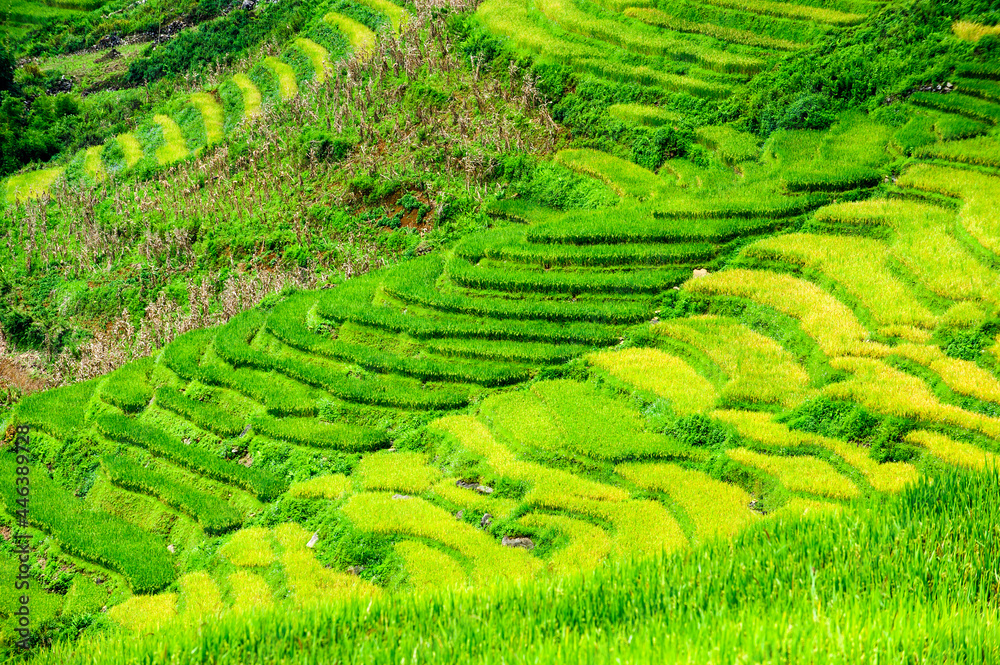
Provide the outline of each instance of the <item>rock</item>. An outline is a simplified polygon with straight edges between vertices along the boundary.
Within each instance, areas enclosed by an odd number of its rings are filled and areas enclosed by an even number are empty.
[[[464,516],[464,508],[463,510],[459,510],[455,515],[455,519],[461,520]]]
[[[456,480],[456,486],[461,488],[474,490],[479,486],[476,482],[468,482],[461,480]]]
[[[701,278],[705,277],[709,275],[708,269],[693,269],[693,278]]]
[[[173,544],[168,544],[167,547],[168,551],[172,554],[176,553],[175,552],[175,548]]]
[[[485,513],[480,521],[480,527],[484,528],[488,527],[492,522],[493,518],[491,514]]]
[[[242,10],[250,11],[254,9],[256,5],[256,0],[243,0],[240,6]]]
[[[246,435],[250,430],[252,425],[248,424],[247,424],[244,429],[239,436],[241,437],[241,438],[246,436]]]
[[[406,500],[412,497],[406,495],[398,494],[394,494],[391,499],[398,500]]]
[[[314,532],[314,533],[306,545],[307,548],[314,548],[314,547],[318,541],[318,532]]]
[[[478,493],[486,495],[492,494],[495,490],[493,488],[485,485],[478,485],[474,488]]]
[[[356,565],[348,567],[348,573],[356,576],[360,574],[364,569],[365,571],[365,566],[361,565]]]
[[[531,550],[535,547],[533,541],[527,537],[512,537],[504,536],[502,539],[502,545],[509,547],[519,547],[527,550]]]

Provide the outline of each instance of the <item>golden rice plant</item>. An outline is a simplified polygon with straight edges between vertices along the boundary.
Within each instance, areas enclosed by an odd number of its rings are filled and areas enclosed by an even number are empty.
[[[994,375],[972,362],[948,357],[937,346],[902,344],[894,347],[894,353],[924,365],[939,375],[946,385],[957,393],[974,397],[982,400],[1000,403],[1000,383]]]
[[[977,42],[983,37],[991,35],[996,36],[1000,35],[1000,25],[989,26],[965,20],[959,20],[952,23],[952,33],[959,39],[966,41]]]
[[[263,59],[263,64],[273,72],[278,81],[278,88],[281,99],[286,100],[291,98],[298,94],[298,86],[294,71],[288,64],[272,56],[269,56]]]
[[[636,164],[600,151],[589,149],[569,149],[559,151],[555,156],[555,161],[567,167],[603,181],[620,196],[630,196],[640,200],[653,196],[665,183],[654,173]]]
[[[796,361],[793,355],[774,340],[734,321],[715,316],[697,316],[662,322],[651,327],[654,333],[687,343],[701,350],[727,374],[729,380],[720,395],[729,401],[758,403],[779,403],[788,407],[798,402],[809,381],[809,375]]]
[[[348,492],[351,486],[351,480],[342,474],[329,474],[294,483],[289,487],[288,494],[291,498],[322,499],[338,499]]]
[[[428,465],[423,454],[415,452],[393,452],[385,451],[366,455],[362,459],[356,471],[365,490],[395,490],[403,492],[420,493],[430,488],[441,476],[440,471]]]
[[[1000,220],[995,213],[1000,201],[1000,178],[980,172],[927,164],[918,164],[899,177],[897,184],[904,187],[913,187],[918,189],[960,197],[964,204],[959,212],[959,221],[972,237],[995,254],[1000,254]]]
[[[718,410],[711,413],[712,417],[735,426],[740,436],[769,445],[791,449],[812,445],[824,448],[836,454],[861,473],[877,492],[897,492],[916,481],[919,474],[913,465],[903,462],[878,463],[867,454],[867,450],[852,443],[815,434],[789,429],[786,425],[773,421],[773,414],[767,413],[732,410]]]
[[[937,317],[916,299],[906,285],[891,273],[888,266],[889,250],[886,244],[874,239],[857,236],[834,236],[805,233],[796,233],[770,237],[751,244],[743,252],[744,256],[765,260],[787,261],[822,272],[838,283],[870,311],[874,319],[882,325],[909,325],[933,329]]]
[[[269,541],[269,530],[263,527],[249,527],[235,532],[229,540],[219,550],[220,555],[234,565],[244,567],[260,567],[270,565],[275,559],[275,555]]]
[[[822,517],[826,515],[838,515],[845,510],[842,504],[798,497],[794,497],[770,515],[776,520],[781,520],[785,519],[798,520],[805,518],[811,518]]]
[[[615,377],[633,385],[640,389],[654,393],[668,400],[676,412],[683,414],[699,413],[712,408],[719,399],[714,386],[681,359],[658,349],[646,348],[629,348],[623,350],[592,353],[585,356],[588,362],[606,371]]]
[[[195,571],[179,577],[180,593],[178,605],[181,620],[188,621],[198,621],[220,613],[223,609],[222,599],[218,588],[213,578],[206,571]]]
[[[275,538],[283,547],[281,558],[287,584],[292,593],[292,602],[299,607],[314,605],[335,600],[364,597],[369,598],[380,595],[380,588],[363,579],[345,572],[337,572],[326,568],[317,560],[313,551],[305,546],[312,535],[296,523],[291,522],[280,525],[273,530]]]
[[[794,492],[803,492],[833,498],[850,499],[860,495],[856,485],[836,471],[829,463],[811,456],[780,456],[763,454],[744,448],[735,448],[726,451],[727,456],[736,461],[759,469],[776,477],[783,486]]]
[[[239,89],[242,95],[243,101],[243,114],[244,118],[249,118],[260,114],[262,105],[262,96],[256,85],[245,73],[237,73],[232,79]]]
[[[888,347],[870,342],[868,333],[851,310],[837,299],[814,284],[788,275],[765,271],[738,269],[717,272],[702,278],[689,280],[681,287],[689,292],[707,295],[723,295],[743,297],[773,308],[800,321],[804,331],[812,337],[826,354],[832,356],[851,354],[883,356],[888,352]]]
[[[405,540],[395,543],[394,548],[404,561],[404,568],[409,578],[409,582],[415,590],[420,591],[459,587],[467,584],[467,577],[461,565],[451,556],[440,550],[420,542],[411,540]]]
[[[616,473],[644,489],[663,492],[680,505],[695,524],[695,536],[702,541],[719,537],[728,538],[758,520],[759,516],[748,508],[753,497],[737,486],[716,480],[701,471],[687,469],[669,463],[628,463],[616,466]]]
[[[949,464],[980,470],[983,470],[989,466],[997,466],[1000,459],[997,455],[983,450],[970,444],[955,440],[942,434],[923,430],[913,430],[904,437],[907,442],[923,447],[936,457]]]
[[[224,133],[224,113],[222,107],[211,94],[204,92],[196,92],[189,98],[192,105],[197,108],[202,118],[205,130],[207,144],[211,145],[222,140]]]
[[[259,611],[273,605],[271,588],[263,577],[258,574],[243,570],[228,574],[227,580],[230,590],[230,609],[235,612]]]
[[[417,497],[368,492],[352,495],[342,511],[358,528],[375,533],[430,539],[456,550],[473,562],[473,582],[477,585],[485,585],[505,579],[530,578],[537,572],[540,562],[521,548],[504,548],[483,531],[463,522],[456,520],[452,514]]]
[[[871,199],[866,201],[834,204],[817,210],[814,216],[817,221],[835,227],[852,226],[883,225],[893,229],[895,233],[889,243],[892,256],[901,263],[934,293],[952,299],[984,299],[1000,303],[1000,288],[997,273],[977,260],[950,232],[955,223],[955,212],[942,207],[923,202],[895,199]]]
[[[170,164],[187,156],[188,152],[185,139],[180,128],[174,120],[168,116],[161,114],[156,114],[152,120],[161,127],[163,139],[163,145],[156,149],[156,158],[158,163],[162,165]]]
[[[567,546],[554,552],[547,562],[547,567],[550,572],[559,576],[591,571],[599,566],[612,552],[612,541],[605,530],[586,521],[564,515],[537,513],[530,513],[520,518],[519,522],[527,527],[538,528],[555,528],[571,540]]]
[[[108,617],[127,630],[134,632],[148,632],[172,622],[177,617],[177,594],[172,592],[149,595],[132,596],[123,602],[110,608],[107,613]]]
[[[967,411],[955,406],[941,403],[922,380],[875,359],[842,357],[831,360],[831,367],[850,372],[853,376],[848,380],[826,386],[822,391],[832,398],[856,401],[875,412],[930,422],[940,422],[978,431],[994,438],[1000,438],[1000,419]]]

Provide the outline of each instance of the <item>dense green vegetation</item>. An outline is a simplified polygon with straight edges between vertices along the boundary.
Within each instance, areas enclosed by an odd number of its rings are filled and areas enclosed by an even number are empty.
[[[16,35],[0,56],[5,180],[0,203],[0,411],[0,585],[15,579],[13,532],[28,532],[35,622],[28,652],[15,646],[16,604],[0,602],[0,654],[40,662],[638,662],[781,661],[821,652],[828,661],[995,662],[998,461],[1000,453],[1000,83],[996,22],[986,1],[499,0],[431,7],[376,0],[303,0],[246,7],[217,2],[120,4],[113,0]],[[32,494],[28,523],[19,527],[16,466],[30,465]],[[10,445],[18,424],[32,427],[30,460],[17,460]],[[137,39],[154,25],[168,37],[119,45],[121,57],[110,57],[111,35]],[[77,87],[69,94],[52,87],[68,71]],[[12,56],[43,56],[14,67]]]

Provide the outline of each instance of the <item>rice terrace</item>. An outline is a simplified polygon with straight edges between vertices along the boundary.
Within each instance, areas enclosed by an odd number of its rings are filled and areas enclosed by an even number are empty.
[[[349,663],[1000,664],[1000,10],[991,0],[121,0],[0,0],[0,661],[43,665]]]

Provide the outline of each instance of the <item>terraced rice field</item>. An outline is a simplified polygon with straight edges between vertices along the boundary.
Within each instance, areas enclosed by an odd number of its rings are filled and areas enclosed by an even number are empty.
[[[561,149],[552,160],[607,185],[620,199],[615,207],[596,211],[519,206],[513,223],[498,204],[493,227],[464,237],[452,246],[347,280],[335,288],[293,293],[266,309],[245,311],[220,327],[189,332],[157,354],[90,382],[33,395],[20,402],[10,424],[29,424],[52,450],[86,436],[101,457],[84,502],[52,479],[39,483],[32,525],[95,575],[108,576],[119,596],[109,618],[137,632],[260,605],[372,598],[392,588],[488,588],[500,580],[544,579],[618,560],[671,552],[804,515],[841,514],[899,492],[941,466],[987,469],[1000,455],[1000,290],[1000,171],[970,166],[939,132],[950,115],[995,124],[994,105],[981,91],[911,100],[934,111],[933,136],[891,185],[886,180],[897,134],[865,117],[845,116],[827,130],[781,130],[765,142],[726,124],[704,128],[697,136],[709,162],[670,161],[660,173],[594,148]],[[601,12],[575,0],[485,0],[477,12],[485,24],[525,49],[604,79],[722,100],[761,68],[821,35],[866,20],[862,12],[765,0],[641,3],[604,1]],[[675,122],[672,110],[621,103],[608,111],[618,121],[657,127]],[[374,33],[354,20],[331,12],[324,20],[343,32],[357,52],[370,47]],[[347,539],[384,545],[377,560],[322,558]],[[159,115],[165,141],[156,154],[164,164],[187,153],[177,124]],[[259,112],[262,95],[246,76],[236,75],[246,117]],[[733,13],[779,19],[769,33],[726,24]],[[208,95],[193,98],[216,141],[222,123]],[[271,58],[284,98],[298,90],[291,66]],[[59,175],[40,171],[7,184],[9,197]],[[978,155],[1000,150],[995,133],[977,137]],[[142,149],[132,134],[118,138],[129,156]],[[181,565],[196,559],[205,570],[180,576]],[[301,40],[314,63],[325,55]]]

